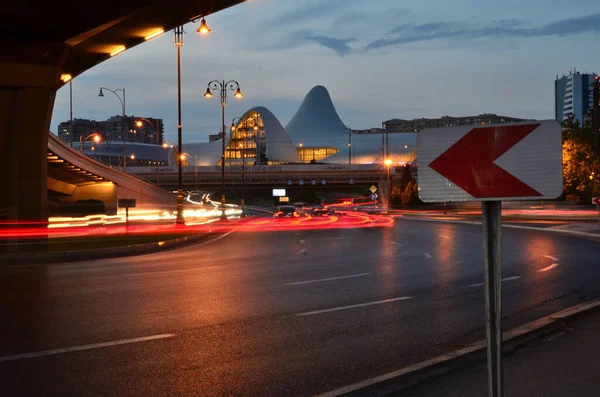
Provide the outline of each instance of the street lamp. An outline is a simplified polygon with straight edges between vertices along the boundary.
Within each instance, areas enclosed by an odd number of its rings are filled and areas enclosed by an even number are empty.
[[[125,88],[118,89],[114,90],[104,87],[100,87],[98,97],[104,97],[103,90],[106,90],[114,94],[119,100],[121,104],[122,110],[122,123],[125,124],[126,110],[125,92]],[[123,148],[124,168],[126,167],[126,148],[127,126],[125,125],[123,130],[123,138],[124,144]],[[109,165],[113,166],[112,165],[112,151],[110,147],[110,143],[112,140],[112,130],[108,138],[109,152]],[[118,93],[116,93],[120,91],[122,94],[122,98]]]
[[[222,131],[221,133],[222,145],[221,168],[221,183],[222,187],[221,208],[221,220],[227,220],[225,209],[226,200],[225,195],[225,140],[226,136],[225,131],[225,109],[228,91],[235,91],[234,98],[242,98],[243,96],[237,81],[231,80],[227,82],[223,81],[213,80],[208,83],[206,92],[204,96],[210,99],[213,95],[211,90],[219,90],[220,92],[222,114],[221,127]]]
[[[84,149],[85,141],[91,138],[96,144],[100,142],[101,140],[101,136],[97,133],[93,133],[84,138],[81,135],[80,138],[81,145],[80,148],[80,152],[83,153],[84,153]]]
[[[156,170],[157,176],[157,186],[160,186],[160,155],[159,150],[160,146],[159,133],[159,120],[156,120],[156,126],[148,119],[143,117],[136,121],[136,125],[139,129],[142,127],[144,122],[145,122],[152,126],[154,130],[156,137],[156,156],[157,166]]]
[[[185,221],[183,211],[183,182],[181,154],[183,153],[182,146],[182,127],[181,104],[181,48],[184,44],[183,33],[184,35],[183,26],[179,26],[174,29],[174,44],[177,49],[177,75],[178,121],[178,149],[177,153],[178,175],[178,188],[176,214],[176,224],[181,225],[185,224]]]
[[[204,18],[204,16],[201,21],[201,23],[197,30],[196,30],[198,34],[205,35],[211,32],[211,30],[208,26]]]
[[[388,213],[389,209],[390,193],[391,189],[390,176],[390,169],[392,164],[392,160],[389,156],[389,153],[388,155],[384,161],[387,171],[387,185],[386,183],[387,189],[386,195],[387,197],[387,205],[384,213]]]

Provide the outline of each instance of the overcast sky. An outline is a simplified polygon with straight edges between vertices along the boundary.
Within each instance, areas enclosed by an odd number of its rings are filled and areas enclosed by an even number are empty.
[[[305,95],[314,85],[324,85],[328,89],[340,116],[348,127],[359,129],[379,126],[386,119],[473,115],[487,112],[517,117],[543,119],[554,117],[554,78],[575,68],[584,72],[600,72],[600,2],[596,0],[545,1],[497,0],[251,0],[207,17],[212,33],[204,38],[196,34],[197,23],[185,25],[185,45],[182,51],[183,141],[200,142],[220,129],[220,108],[218,98],[207,100],[203,96],[209,80],[238,80],[245,96],[240,102],[231,97],[226,112],[226,124],[249,108],[259,105],[269,108],[285,126],[297,109]],[[131,49],[93,68],[73,80],[74,117],[101,120],[120,113],[119,101],[107,92],[103,98],[97,96],[99,87],[126,88],[127,114],[164,119],[166,139],[175,140],[177,127],[176,86],[176,54],[171,31],[160,37]],[[55,133],[57,124],[69,118],[68,85],[57,93],[51,129]]]

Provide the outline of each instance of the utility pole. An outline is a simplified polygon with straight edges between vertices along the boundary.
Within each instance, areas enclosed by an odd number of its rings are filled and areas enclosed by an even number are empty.
[[[72,149],[73,145],[73,109],[72,105],[73,101],[72,92],[72,80],[73,79],[69,80],[70,104],[70,129],[69,133],[70,137],[70,146]]]
[[[592,113],[592,124],[594,135],[594,148],[596,156],[600,156],[600,79],[598,75],[594,76],[593,92],[592,96],[593,100]]]

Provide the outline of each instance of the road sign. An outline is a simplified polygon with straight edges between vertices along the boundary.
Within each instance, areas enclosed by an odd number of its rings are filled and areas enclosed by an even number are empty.
[[[377,194],[373,193],[370,195],[371,200],[376,200],[378,196]]]
[[[375,193],[377,191],[377,187],[373,185],[372,185],[369,190],[372,192],[370,193]]]
[[[326,180],[321,180],[321,184],[324,185],[326,185]]]
[[[292,180],[288,180],[287,183],[288,185],[292,185],[293,181],[292,183]]]
[[[304,183],[304,181],[303,180],[299,180],[298,183],[299,185],[303,185]]]
[[[312,180],[311,183],[312,185],[316,185],[317,183],[317,181],[316,180]]]
[[[422,130],[418,135],[419,159],[418,185],[420,198],[426,202],[472,201],[522,200],[533,199],[537,200],[557,198],[562,192],[562,146],[560,125],[554,120],[544,121],[490,125],[475,127],[469,126]]]
[[[596,197],[592,198],[592,203],[595,204],[600,205],[600,197]]]
[[[136,207],[136,199],[118,199],[118,207],[123,208],[132,208]]]
[[[350,185],[354,184],[354,180],[352,178],[349,180],[349,184],[352,184]]]

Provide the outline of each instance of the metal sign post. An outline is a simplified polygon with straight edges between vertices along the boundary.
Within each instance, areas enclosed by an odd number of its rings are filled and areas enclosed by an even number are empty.
[[[490,397],[503,397],[502,332],[501,284],[501,201],[484,201],[482,205],[484,268],[484,286],[487,347],[488,388]]]
[[[501,286],[501,200],[535,200],[554,199],[562,193],[562,143],[560,126],[555,120],[478,126],[464,126],[424,130],[418,134],[419,163],[423,165],[418,173],[419,195],[424,202],[443,202],[482,201],[485,311],[487,342],[488,388],[490,397],[503,397],[502,327]]]

